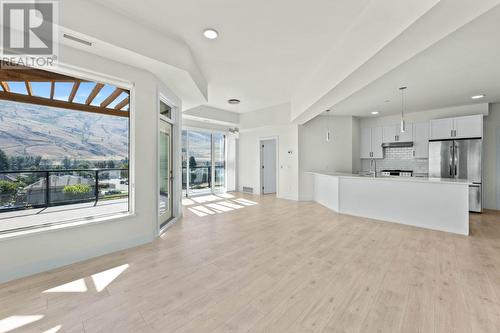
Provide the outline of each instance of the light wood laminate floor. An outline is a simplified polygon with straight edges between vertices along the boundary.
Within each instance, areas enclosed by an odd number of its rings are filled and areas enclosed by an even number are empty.
[[[466,237],[337,214],[317,204],[282,200],[269,196],[260,197],[237,194],[237,198],[203,202],[186,202],[184,219],[173,226],[154,243],[94,259],[27,278],[0,285],[0,327],[25,322],[17,331],[35,332],[288,332],[500,332],[500,214],[491,212],[472,216],[470,237]]]

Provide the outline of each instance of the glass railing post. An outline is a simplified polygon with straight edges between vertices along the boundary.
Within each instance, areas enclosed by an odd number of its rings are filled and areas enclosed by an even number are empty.
[[[45,206],[48,207],[49,207],[50,203],[50,175],[49,171],[46,171],[45,174],[46,185],[45,200]]]
[[[95,173],[95,200],[96,204],[97,204],[99,196],[99,170],[96,170]]]

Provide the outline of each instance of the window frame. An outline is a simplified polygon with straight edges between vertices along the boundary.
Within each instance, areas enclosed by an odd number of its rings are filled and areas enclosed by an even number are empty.
[[[135,84],[131,81],[105,74],[100,74],[80,68],[63,64],[59,64],[58,68],[43,68],[31,67],[34,69],[40,69],[54,73],[66,75],[80,79],[112,85],[129,91],[129,106],[128,129],[128,159],[129,163],[128,174],[129,181],[128,190],[128,207],[127,211],[115,212],[107,214],[89,215],[74,218],[57,220],[53,222],[27,226],[13,229],[4,230],[0,229],[0,240],[15,238],[36,233],[41,233],[48,232],[65,228],[73,228],[90,224],[117,221],[130,217],[136,216],[135,203],[135,143],[136,100]],[[85,111],[73,110],[75,112],[83,112]]]
[[[228,172],[227,168],[228,138],[229,133],[227,131],[212,129],[203,128],[192,126],[183,126],[181,131],[195,131],[209,133],[211,137],[210,143],[211,159],[211,178],[212,180],[210,189],[203,193],[195,194],[189,192],[189,133],[187,133],[187,137],[186,141],[187,145],[186,150],[187,157],[186,166],[186,192],[182,197],[190,197],[194,196],[212,194],[223,193],[227,191],[227,176]],[[224,186],[219,190],[215,191],[215,166],[214,149],[215,147],[214,134],[220,134],[224,135]]]

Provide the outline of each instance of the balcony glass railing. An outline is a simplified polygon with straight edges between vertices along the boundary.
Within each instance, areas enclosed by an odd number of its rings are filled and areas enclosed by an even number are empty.
[[[129,169],[109,168],[110,169],[81,169],[45,170],[0,171],[0,212],[6,211],[81,203],[103,200],[108,200],[128,197],[129,191]]]
[[[182,167],[182,184],[184,191],[187,186],[187,180],[188,176],[189,176],[189,190],[196,190],[211,189],[212,185],[212,166],[196,166],[194,167],[189,167],[189,174],[187,174],[187,167]],[[225,185],[225,166],[216,166],[214,172],[215,170],[215,179],[214,186],[217,188],[223,188]]]

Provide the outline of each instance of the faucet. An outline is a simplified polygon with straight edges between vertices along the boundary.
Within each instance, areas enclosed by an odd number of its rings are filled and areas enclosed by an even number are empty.
[[[376,160],[372,158],[370,161],[370,174],[372,174],[375,179],[376,175]]]

